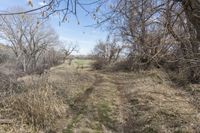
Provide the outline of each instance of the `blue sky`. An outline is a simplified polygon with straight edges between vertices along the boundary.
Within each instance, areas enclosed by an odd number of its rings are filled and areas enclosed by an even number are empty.
[[[61,23],[61,25],[59,25],[59,18],[54,16],[50,18],[50,22],[51,26],[55,29],[59,36],[61,41],[72,42],[78,44],[79,48],[79,54],[89,54],[94,46],[99,39],[104,40],[106,37],[107,33],[101,29],[99,28],[91,27],[87,27],[87,26],[95,23],[93,19],[85,14],[87,13],[80,9],[78,9],[78,18],[80,22],[79,26],[78,23],[76,19],[72,15],[69,19],[68,18],[69,22]],[[27,0],[0,0],[0,11],[4,11],[11,8],[16,7],[22,7],[27,9],[31,9],[31,8],[28,4]],[[43,0],[32,0],[33,2],[33,8],[38,7]],[[95,7],[90,7],[93,8]]]

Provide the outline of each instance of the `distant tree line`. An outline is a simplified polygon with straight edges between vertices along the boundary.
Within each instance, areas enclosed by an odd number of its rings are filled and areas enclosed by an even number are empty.
[[[4,15],[9,16],[9,15],[24,14],[35,12],[40,13],[43,18],[47,18],[54,14],[59,14],[62,23],[68,20],[68,16],[73,15],[78,19],[77,12],[78,7],[82,9],[94,18],[99,26],[103,26],[105,25],[110,32],[110,35],[115,41],[120,42],[120,47],[122,47],[126,54],[125,60],[123,64],[128,63],[125,65],[127,70],[144,69],[148,69],[154,67],[163,68],[168,71],[181,76],[173,76],[182,78],[180,79],[183,83],[192,82],[200,82],[200,33],[200,4],[199,0],[125,0],[95,0],[87,3],[79,0],[49,0],[45,2],[43,6],[30,10],[18,12],[0,12],[0,16]],[[106,42],[102,46],[101,42],[95,47],[96,55],[103,59],[104,57],[106,64],[113,63],[113,60],[116,61],[115,56],[116,52],[113,56],[113,50],[109,50],[117,48],[112,46],[119,43],[112,43]],[[29,0],[29,5],[33,4],[32,0]],[[89,10],[91,5],[94,7],[93,10]],[[102,55],[102,51],[106,53]]]
[[[45,69],[49,69],[50,67],[64,62],[62,60],[66,60],[68,56],[70,56],[73,52],[77,50],[77,46],[72,44],[68,46],[67,42],[61,42],[59,39],[57,34],[51,26],[49,25],[47,20],[43,19],[38,19],[39,15],[21,14],[15,15],[0,15],[0,37],[7,46],[7,49],[11,49],[15,57],[16,68],[24,73],[30,74],[35,72],[42,73]],[[8,58],[10,56],[9,53],[5,53],[5,49],[0,50],[3,51],[0,55],[0,62],[5,63],[7,58],[11,62]],[[13,11],[13,12],[22,11],[24,10],[19,8],[19,9]]]

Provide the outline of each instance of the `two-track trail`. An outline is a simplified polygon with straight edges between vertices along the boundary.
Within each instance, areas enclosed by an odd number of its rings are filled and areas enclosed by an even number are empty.
[[[67,118],[62,127],[62,132],[65,133],[71,132],[72,133],[78,133],[87,132],[92,133],[96,132],[109,133],[123,133],[146,132],[167,132],[165,133],[174,132],[187,132],[191,133],[200,131],[200,112],[191,102],[192,98],[183,90],[173,87],[165,75],[165,74],[159,71],[152,71],[136,73],[115,72],[113,73],[109,72],[93,71],[88,70],[70,71],[71,73],[67,73],[68,69],[60,70],[60,68],[56,79],[62,79],[63,84],[62,87],[63,91],[62,95],[67,98],[66,103],[69,105]],[[66,74],[71,75],[74,79],[74,82],[71,78],[69,83],[65,78]]]

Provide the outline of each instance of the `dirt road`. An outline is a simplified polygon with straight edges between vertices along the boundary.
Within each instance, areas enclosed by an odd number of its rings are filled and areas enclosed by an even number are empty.
[[[165,74],[159,71],[152,71],[136,73],[129,73],[117,72],[113,73],[85,70],[72,70],[68,67],[63,65],[55,69],[52,69],[50,73],[50,81],[52,81],[56,84],[61,86],[58,90],[62,91],[62,95],[66,100],[66,102],[69,106],[68,113],[65,122],[61,127],[64,129],[60,130],[64,133],[74,132],[75,133],[89,132],[118,133],[151,132],[164,132],[168,133],[173,132],[200,132],[200,112],[191,102],[192,100],[188,93],[180,89],[175,88],[169,81],[165,75]]]

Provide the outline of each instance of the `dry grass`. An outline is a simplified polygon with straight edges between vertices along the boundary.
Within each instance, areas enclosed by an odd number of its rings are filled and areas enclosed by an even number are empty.
[[[199,111],[192,103],[192,97],[189,97],[187,93],[179,88],[173,87],[166,74],[160,71],[155,70],[151,71],[142,72],[135,74],[119,74],[118,77],[121,81],[123,85],[123,89],[122,92],[125,96],[128,102],[127,103],[128,106],[127,111],[128,118],[124,126],[125,132],[164,132],[168,133],[173,132],[199,132],[200,128],[199,124],[200,122]]]
[[[74,64],[70,66],[66,63],[50,69],[49,73],[42,76],[34,75],[21,78],[17,81],[24,82],[25,90],[8,97],[0,104],[2,108],[0,112],[0,119],[12,119],[14,123],[6,125],[0,125],[0,132],[4,133],[11,132],[21,133],[24,132],[47,132],[51,130],[59,133],[88,132],[104,132],[119,133],[123,132],[127,133],[138,132],[196,132],[200,131],[199,123],[200,123],[199,111],[196,107],[200,104],[194,105],[192,100],[192,96],[185,91],[173,86],[166,73],[157,70],[147,71],[141,71],[137,73],[111,72],[88,71],[87,69],[83,69],[77,70]],[[199,90],[199,85],[190,87],[196,95]]]
[[[14,119],[12,120],[15,121],[15,124],[21,124],[19,125],[26,124],[30,126],[28,127],[34,127],[34,130],[40,130],[38,129],[46,130],[50,130],[54,125],[57,119],[58,119],[65,116],[66,110],[66,106],[63,102],[62,99],[57,96],[50,85],[43,85],[38,88],[34,88],[34,87],[23,93],[14,95],[5,99],[2,103],[4,109],[3,113],[4,115],[5,113],[4,118]],[[15,127],[14,125],[11,126]]]
[[[16,93],[20,93],[18,92],[22,91],[21,85],[19,84],[18,83],[15,77],[12,77],[2,73],[0,73],[0,100],[8,96],[12,95]]]
[[[80,117],[71,128],[71,132],[75,132],[76,130],[81,131],[85,131],[82,129],[87,129],[88,133],[90,128],[91,132],[119,132],[121,131],[121,127],[122,117],[120,113],[121,110],[120,105],[120,100],[119,93],[116,86],[109,77],[99,74],[100,75],[96,75],[96,80],[92,86],[92,87],[88,88],[84,93],[80,94],[79,95],[74,101],[73,106],[73,110],[78,112],[74,117],[78,116]]]

